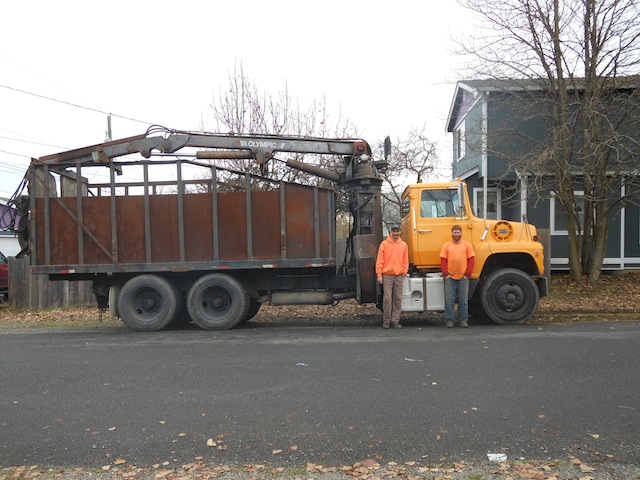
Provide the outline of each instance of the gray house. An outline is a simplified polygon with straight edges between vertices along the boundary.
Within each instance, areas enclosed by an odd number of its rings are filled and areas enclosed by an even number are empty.
[[[525,219],[540,229],[550,229],[550,264],[553,270],[568,270],[567,218],[563,208],[552,191],[534,193],[532,173],[521,172],[506,160],[510,154],[535,154],[537,146],[545,141],[550,132],[543,119],[544,101],[534,101],[536,88],[540,93],[539,99],[543,97],[543,90],[534,82],[510,80],[472,80],[457,82],[447,121],[447,131],[453,134],[452,176],[466,181],[469,187],[474,211],[479,217],[517,221]],[[603,270],[640,269],[640,210],[636,205],[626,204],[609,231]],[[630,136],[638,136],[637,120],[640,115],[635,111],[632,126],[626,125]],[[579,197],[581,181],[575,178],[574,191]],[[624,87],[635,91],[637,81]],[[621,196],[626,185],[620,184]],[[509,134],[505,134],[507,125],[511,127]]]

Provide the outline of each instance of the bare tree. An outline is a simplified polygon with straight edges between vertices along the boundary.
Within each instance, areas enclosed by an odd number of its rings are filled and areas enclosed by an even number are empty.
[[[241,65],[229,73],[229,84],[225,89],[221,88],[216,92],[210,105],[216,131],[232,134],[282,135],[323,138],[355,138],[358,134],[356,126],[339,110],[336,114],[331,112],[324,96],[318,100],[314,100],[304,107],[293,98],[286,84],[282,90],[274,94],[262,90],[249,78]],[[327,181],[286,167],[275,160],[268,164],[269,176],[274,179],[299,182],[329,187]],[[323,167],[334,170],[341,166],[340,160],[323,157],[315,157],[307,155],[303,159],[299,156],[294,159],[312,162]],[[258,166],[245,160],[227,160],[224,166],[237,170],[259,174]]]
[[[428,139],[425,133],[426,125],[420,128],[412,127],[405,138],[398,138],[391,145],[391,161],[386,169],[381,173],[386,185],[382,192],[383,200],[383,218],[386,224],[396,223],[400,216],[401,196],[407,184],[412,183],[420,183],[432,180],[430,176],[434,174],[438,160],[436,149],[436,144]],[[384,148],[381,142],[377,147],[377,152],[382,152]],[[382,153],[378,155],[382,159]]]
[[[489,154],[504,155],[512,170],[529,175],[531,191],[543,197],[551,192],[562,205],[568,219],[569,261],[571,278],[577,282],[587,273],[590,281],[598,281],[604,259],[608,232],[612,223],[626,204],[640,202],[638,186],[639,128],[638,77],[640,50],[640,25],[637,21],[640,11],[637,0],[459,0],[460,4],[475,12],[483,22],[479,32],[462,43],[461,53],[471,55],[470,72],[486,78],[488,71],[494,79],[523,79],[521,91],[529,91],[528,102],[505,91],[505,98],[520,103],[521,120],[511,128],[511,142],[519,139],[531,147],[525,155],[505,147],[509,135],[506,130],[501,140],[488,144]],[[522,139],[522,124],[532,120],[528,112],[544,122],[546,137]]]

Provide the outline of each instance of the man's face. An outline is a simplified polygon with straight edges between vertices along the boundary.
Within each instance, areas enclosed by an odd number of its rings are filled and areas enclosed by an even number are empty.
[[[401,233],[399,229],[393,229],[391,232],[392,238],[395,240],[397,240],[400,236]]]
[[[462,231],[457,229],[453,230],[452,231],[452,238],[454,242],[459,242],[461,239],[462,235]]]

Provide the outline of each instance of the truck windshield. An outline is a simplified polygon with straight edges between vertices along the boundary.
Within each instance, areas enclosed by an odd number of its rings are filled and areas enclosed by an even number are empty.
[[[456,190],[423,190],[421,195],[420,212],[420,218],[454,217],[458,208],[458,195]]]

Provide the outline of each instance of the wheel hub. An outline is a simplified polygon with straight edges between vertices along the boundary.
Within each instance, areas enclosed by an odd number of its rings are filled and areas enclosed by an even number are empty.
[[[150,310],[154,308],[156,303],[155,300],[155,299],[148,297],[144,299],[142,304],[144,309],[146,310]]]
[[[221,308],[224,304],[224,302],[222,298],[218,296],[219,297],[215,297],[211,303],[214,309],[215,308]]]
[[[509,284],[505,284],[498,289],[496,293],[496,300],[498,305],[504,310],[514,310],[522,307],[524,300],[524,295],[522,290],[517,285]]]

